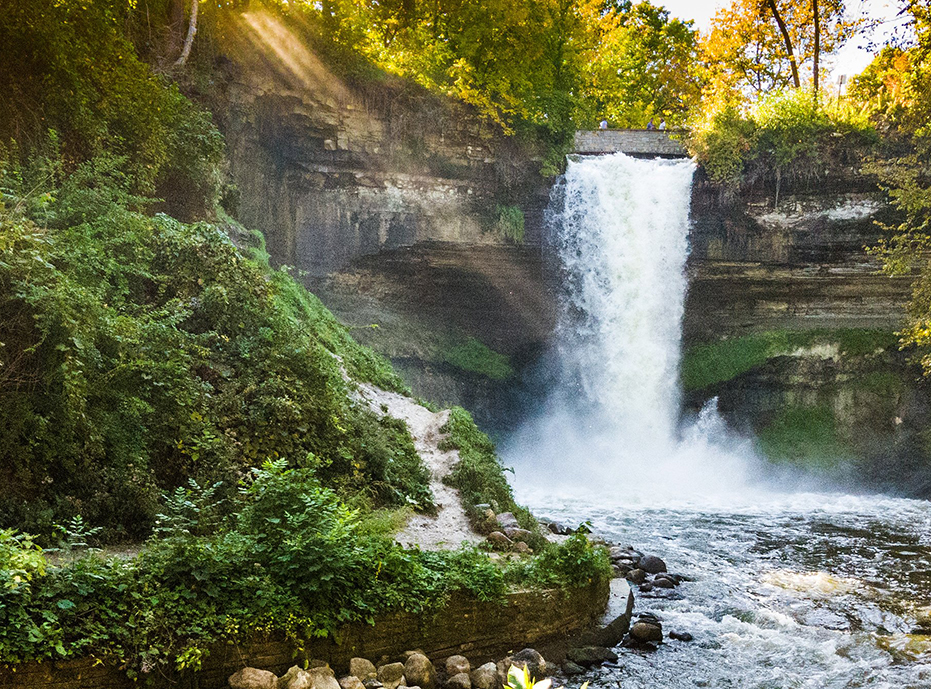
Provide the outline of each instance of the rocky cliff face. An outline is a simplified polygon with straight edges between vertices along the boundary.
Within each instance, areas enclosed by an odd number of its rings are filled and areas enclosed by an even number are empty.
[[[273,259],[319,277],[344,267],[358,257],[427,241],[499,245],[505,243],[509,228],[501,223],[501,209],[521,208],[525,217],[524,234],[532,241],[538,235],[546,191],[532,152],[458,103],[434,97],[418,87],[379,73],[362,78],[341,75],[315,53],[308,31],[270,14],[258,11],[244,13],[226,27],[220,60],[224,77],[216,114],[229,146],[232,176],[240,192],[239,217],[245,225],[263,230]]]

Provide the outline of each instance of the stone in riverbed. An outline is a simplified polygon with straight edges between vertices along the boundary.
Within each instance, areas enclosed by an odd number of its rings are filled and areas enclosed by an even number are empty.
[[[325,667],[312,667],[306,672],[312,679],[312,685],[313,689],[340,689],[340,685],[336,679],[332,670],[327,664]]]
[[[433,663],[422,653],[415,652],[410,654],[404,664],[404,676],[408,685],[416,685],[426,689],[433,689],[436,683],[436,672]]]
[[[639,568],[631,570],[626,574],[626,579],[631,582],[638,585],[644,583],[646,576],[646,572]]]
[[[541,680],[545,678],[547,669],[546,661],[541,654],[534,649],[530,648],[526,648],[510,656],[507,660],[512,664],[520,668],[526,667],[532,679]]]
[[[341,689],[365,689],[364,685],[360,679],[352,675],[348,675],[339,679],[338,681]]]
[[[449,689],[471,689],[471,683],[469,675],[467,672],[461,672],[449,677],[446,683],[446,687]]]
[[[277,689],[314,689],[314,679],[312,675],[298,666],[292,666],[285,675],[278,679],[277,684]]]
[[[268,671],[250,667],[246,667],[236,672],[228,678],[228,683],[231,689],[277,689],[277,676]]]
[[[570,676],[584,674],[586,670],[582,667],[574,662],[570,660],[566,660],[563,664],[562,668],[565,675]]]
[[[494,662],[489,662],[473,670],[470,674],[470,679],[473,689],[500,689],[501,686],[499,682],[497,667]]]
[[[683,632],[671,631],[669,634],[669,638],[685,642],[689,642],[693,640],[693,635],[687,632]]]
[[[519,541],[514,544],[514,551],[521,554],[530,554],[533,552],[529,545],[523,541]]]
[[[587,667],[597,665],[606,662],[616,662],[618,658],[617,654],[610,649],[604,647],[594,646],[587,646],[583,647],[570,649],[567,655],[567,659],[578,665]]]
[[[672,578],[667,576],[658,575],[652,579],[652,583],[654,587],[659,588],[671,589],[677,587],[677,584]]]
[[[369,677],[363,681],[363,686],[367,689],[383,689],[382,683],[378,681],[375,677]]]
[[[380,666],[377,670],[377,680],[381,682],[385,689],[397,689],[397,687],[405,685],[404,679],[405,667],[403,663],[397,662]]]
[[[454,655],[447,658],[445,665],[447,676],[451,678],[455,675],[463,673],[469,674],[471,668],[468,659],[460,655]]]
[[[650,574],[657,574],[663,572],[667,572],[667,567],[665,562],[659,557],[651,555],[644,555],[639,562],[639,568]]]
[[[364,658],[357,657],[350,659],[349,670],[349,674],[363,680],[376,677],[376,667],[372,662]]]
[[[660,642],[663,638],[662,627],[657,623],[640,620],[631,626],[630,633],[631,638],[639,642]]]

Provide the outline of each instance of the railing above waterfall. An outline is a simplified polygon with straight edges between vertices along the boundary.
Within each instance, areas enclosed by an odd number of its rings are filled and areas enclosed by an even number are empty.
[[[607,154],[620,152],[637,157],[688,157],[688,153],[682,143],[676,138],[671,137],[678,132],[640,129],[608,129],[606,130],[578,131],[575,133],[573,153],[589,155]]]

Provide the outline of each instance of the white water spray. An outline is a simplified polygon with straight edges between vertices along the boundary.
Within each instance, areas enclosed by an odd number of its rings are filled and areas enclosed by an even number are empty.
[[[693,163],[685,160],[640,160],[618,154],[570,161],[562,188],[563,202],[551,222],[566,281],[563,313],[557,333],[558,382],[541,415],[504,448],[505,458],[539,476],[555,471],[564,487],[568,474],[589,491],[600,486],[611,491],[619,481],[678,497],[719,492],[744,481],[742,455],[752,454],[728,435],[714,409],[706,409],[695,424],[679,432],[679,368],[682,320],[687,281],[685,276]]]

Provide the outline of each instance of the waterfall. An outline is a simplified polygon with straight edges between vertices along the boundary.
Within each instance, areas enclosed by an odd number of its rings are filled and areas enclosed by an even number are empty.
[[[552,206],[549,224],[563,279],[562,311],[555,346],[548,363],[551,385],[541,413],[502,448],[506,460],[541,478],[555,475],[563,486],[575,478],[589,489],[615,483],[701,492],[724,476],[727,484],[743,475],[741,454],[752,454],[727,433],[714,408],[705,409],[697,421],[681,429],[679,374],[682,320],[687,283],[685,265],[688,254],[689,211],[694,164],[689,160],[645,160],[616,155],[571,159]]]

